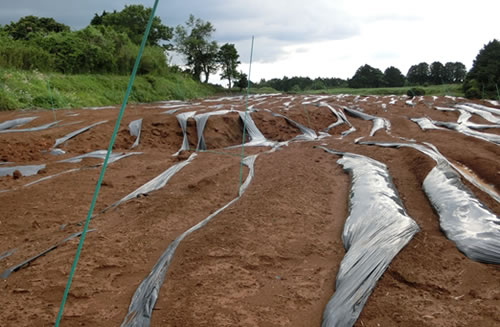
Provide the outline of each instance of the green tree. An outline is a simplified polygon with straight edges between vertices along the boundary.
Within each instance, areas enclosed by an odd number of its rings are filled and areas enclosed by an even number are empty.
[[[229,44],[227,43],[220,47],[219,51],[217,55],[217,61],[220,65],[222,72],[219,76],[223,79],[228,79],[228,88],[231,89],[232,87],[232,80],[238,78],[238,74],[237,67],[240,63],[239,59],[239,55],[234,45],[235,44]]]
[[[69,26],[59,23],[52,18],[41,17],[41,18],[31,15],[20,18],[16,23],[12,22],[9,24],[4,26],[3,29],[7,34],[15,40],[27,40],[31,37],[37,34],[46,35],[52,32],[58,33],[61,32],[66,32],[70,30]]]
[[[109,13],[105,11],[100,15],[96,13],[90,23],[92,25],[103,25],[113,27],[116,31],[126,33],[134,44],[140,44],[148,21],[151,14],[152,8],[147,8],[142,5],[126,5],[122,11],[116,11]],[[169,41],[173,36],[173,28],[163,25],[159,17],[155,16],[153,20],[149,36],[148,37],[147,44],[151,46],[155,45],[159,45],[163,42]],[[169,44],[163,45],[167,49],[171,48]]]
[[[463,82],[467,72],[466,68],[464,64],[460,62],[447,62],[444,66],[444,83],[461,83]]]
[[[354,76],[348,82],[349,87],[354,88],[374,88],[383,86],[383,79],[384,75],[379,69],[371,67],[371,66],[366,64],[366,65],[359,67],[356,72]]]
[[[423,62],[416,65],[411,66],[407,74],[407,80],[412,84],[417,84],[422,85],[429,82],[430,71],[429,66],[427,63]]]
[[[472,68],[467,75],[463,86],[466,97],[477,97],[478,91],[480,91],[483,96],[490,98],[494,98],[498,97],[498,88],[500,88],[500,43],[498,40],[494,39],[484,46],[480,51],[474,60]]]
[[[445,84],[444,83],[446,76],[445,71],[445,67],[441,62],[437,61],[435,61],[430,65],[430,69],[429,80],[432,84],[437,85]]]
[[[240,92],[245,88],[249,87],[248,86],[248,79],[246,74],[240,71],[239,75],[239,79],[235,84],[235,86],[240,88]]]
[[[175,29],[175,37],[176,51],[185,56],[186,64],[190,69],[192,74],[195,79],[201,81],[201,74],[205,73],[205,78],[204,82],[208,83],[209,75],[217,69],[217,62],[218,46],[216,42],[211,40],[212,34],[215,30],[212,24],[191,15],[185,24],[187,26],[178,25]]]
[[[399,69],[393,66],[389,66],[384,72],[384,81],[386,86],[393,87],[399,87],[404,86],[405,82],[405,77]]]

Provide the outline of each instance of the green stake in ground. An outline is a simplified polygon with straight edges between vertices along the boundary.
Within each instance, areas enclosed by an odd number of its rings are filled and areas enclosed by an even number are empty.
[[[244,152],[244,146],[246,135],[246,123],[248,112],[248,102],[250,85],[251,71],[251,67],[253,54],[254,36],[252,36],[251,49],[250,61],[249,68],[248,81],[246,97],[245,106],[245,118],[243,124],[243,131],[242,144],[241,151],[240,166],[240,170],[238,186],[238,196],[242,195],[241,194],[240,187],[241,189],[242,175],[243,166]]]
[[[65,303],[68,295],[72,280],[85,238],[93,211],[107,166],[107,165],[122,118],[126,104],[128,100],[141,58],[149,33],[156,10],[159,0],[155,0],[155,1],[140,47],[129,81],[128,85],[114,128],[108,147],[107,152],[95,189],[84,226],[69,275],[54,327],[58,327],[63,313]]]

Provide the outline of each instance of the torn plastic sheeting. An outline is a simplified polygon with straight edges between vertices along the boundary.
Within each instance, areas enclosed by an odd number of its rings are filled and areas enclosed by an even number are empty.
[[[10,129],[14,127],[20,126],[30,122],[39,117],[26,117],[24,118],[20,118],[7,121],[0,123],[0,131],[2,131]]]
[[[344,107],[343,109],[352,116],[360,118],[364,120],[372,121],[373,125],[371,130],[369,136],[373,136],[378,130],[383,128],[389,133],[391,127],[390,123],[387,119],[374,116],[366,114],[356,110]]]
[[[498,117],[494,115],[489,111],[488,111],[481,109],[476,108],[478,107],[473,107],[469,105],[455,105],[455,108],[464,110],[469,112],[480,116],[484,119],[495,124],[500,124],[500,117]]]
[[[462,134],[480,139],[496,144],[500,144],[500,135],[498,135],[482,132],[477,131],[467,127],[467,125],[448,122],[433,121],[433,123],[438,126],[443,126],[449,129],[454,130]]]
[[[341,134],[341,138],[342,138],[356,131],[357,130],[353,125],[349,130],[343,131]]]
[[[139,144],[140,137],[141,133],[142,122],[143,118],[136,120],[130,122],[128,126],[129,132],[131,135],[132,136],[136,136],[136,139],[133,144],[130,148],[134,148],[138,146]]]
[[[46,167],[46,166],[47,165],[44,164],[40,165],[28,165],[22,166],[4,167],[0,167],[0,176],[13,176],[13,174],[16,170],[20,172],[22,176],[32,176],[38,174],[38,172]]]
[[[107,150],[98,150],[89,153],[70,158],[58,161],[60,163],[77,163],[82,161],[82,159],[87,158],[95,158],[104,160],[106,156],[107,152]],[[135,155],[142,154],[142,152],[132,152],[128,153],[111,153],[108,162],[110,164],[116,161],[120,160],[129,156]]]
[[[180,152],[185,150],[189,150],[189,141],[187,135],[187,121],[188,119],[193,117],[197,113],[194,111],[190,111],[192,112],[187,112],[179,114],[176,117],[179,124],[181,128],[183,135],[183,140],[182,145],[178,152],[173,155],[177,156]]]
[[[77,135],[82,133],[94,127],[107,122],[107,120],[103,121],[101,121],[88,126],[82,128],[72,132],[60,138],[56,139],[56,141],[53,147],[54,148],[55,148],[61,144],[74,137]]]
[[[66,153],[64,150],[60,149],[52,149],[48,152],[52,155],[62,155]]]
[[[246,146],[274,146],[278,142],[271,141],[266,139],[265,137],[260,131],[253,120],[249,112],[245,113],[246,112],[238,111],[241,120],[243,121],[251,141],[244,144]]]
[[[350,210],[343,229],[342,239],[346,253],[340,265],[336,280],[336,290],[326,306],[323,314],[322,327],[337,326],[353,326],[358,318],[375,285],[393,259],[420,229],[415,221],[408,216],[404,208],[385,165],[365,156],[339,152],[320,147],[327,152],[343,156],[337,161],[351,176],[351,184],[349,200]]]
[[[359,144],[364,145],[373,145],[383,147],[394,147],[392,148],[409,147],[415,149],[423,153],[433,159],[438,164],[442,162],[446,162],[452,167],[463,177],[472,184],[482,191],[488,194],[495,200],[500,203],[500,195],[490,188],[486,187],[482,183],[472,176],[468,174],[466,174],[443,156],[438,150],[435,146],[429,143],[424,143],[425,145],[410,143],[400,143],[380,142],[367,141],[363,142],[359,142]]]
[[[500,109],[496,108],[492,108],[487,106],[482,105],[473,103],[466,103],[467,106],[483,111],[489,112],[496,115],[500,115]]]
[[[232,200],[228,203],[214,212],[199,223],[189,229],[176,238],[167,248],[160,257],[152,269],[150,273],[139,285],[133,296],[129,307],[128,312],[121,325],[123,327],[142,326],[149,326],[152,313],[167,271],[173,257],[176,249],[181,241],[188,235],[204,226],[214,217],[237,201],[243,194],[248,187],[254,175],[254,164],[258,155],[252,155],[244,159],[242,163],[249,167],[249,172],[247,177],[240,189],[240,195]]]
[[[186,160],[178,163],[169,168],[165,171],[156,177],[129,194],[118,201],[114,203],[110,206],[104,209],[101,213],[119,205],[124,202],[136,197],[142,194],[146,194],[159,189],[163,188],[167,183],[171,177],[172,177],[179,171],[194,160],[197,155],[194,153]]]
[[[428,174],[423,183],[424,190],[433,206],[439,215],[441,228],[449,239],[454,242],[459,250],[472,260],[487,263],[500,264],[500,218],[494,214],[475,197],[472,193],[460,180],[460,176],[445,162],[441,162]]]
[[[328,104],[324,102],[322,102],[318,105],[321,107],[327,107],[337,118],[337,122],[334,123],[328,126],[325,130],[327,132],[332,128],[333,128],[344,123],[345,123],[350,127],[352,127],[352,125],[342,111],[338,111]]]
[[[318,137],[314,130],[304,126],[297,122],[283,115],[276,113],[275,113],[268,109],[263,110],[268,112],[272,115],[276,117],[279,117],[284,119],[288,122],[296,127],[300,130],[302,134],[295,137],[295,139],[300,140],[316,140]]]
[[[198,137],[198,141],[196,149],[196,151],[203,150],[207,150],[206,145],[203,133],[206,123],[209,117],[215,115],[224,115],[231,112],[235,112],[231,110],[220,110],[218,111],[210,112],[201,114],[194,116],[194,118],[196,122],[197,133]]]
[[[49,128],[52,127],[62,121],[56,121],[54,122],[53,122],[36,127],[31,128],[19,129],[12,129],[0,130],[0,133],[5,133],[24,132],[30,132],[44,130]]]
[[[74,238],[79,237],[82,233],[83,232],[78,232],[73,234],[72,234],[67,237],[61,241],[50,247],[38,254],[32,257],[27,259],[22,262],[7,269],[0,275],[0,278],[5,279],[9,277],[12,273],[17,271],[24,267],[30,263],[50,252],[54,250],[68,241]],[[86,232],[90,232],[95,231],[95,229],[91,229]]]
[[[2,260],[8,257],[17,251],[18,250],[14,248],[14,249],[9,250],[4,252],[0,254],[0,260]]]

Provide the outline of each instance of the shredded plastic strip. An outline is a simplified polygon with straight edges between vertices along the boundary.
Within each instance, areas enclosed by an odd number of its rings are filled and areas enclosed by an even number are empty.
[[[217,210],[197,224],[186,231],[179,236],[170,244],[157,261],[149,275],[141,282],[133,296],[129,307],[128,312],[121,325],[123,327],[139,327],[149,326],[152,313],[167,271],[173,257],[176,249],[180,243],[185,237],[204,226],[214,217],[237,201],[243,194],[248,187],[254,175],[254,164],[258,155],[247,156],[242,163],[249,168],[249,173],[245,181],[241,186],[239,194],[236,198]]]
[[[20,263],[13,266],[5,270],[0,276],[0,278],[6,279],[7,278],[14,272],[15,272],[21,269],[37,259],[54,250],[68,241],[74,238],[79,237],[82,233],[83,232],[78,232],[73,234],[72,234],[60,241],[53,245],[36,255],[25,260]],[[95,229],[91,229],[86,232],[91,232]]]
[[[196,125],[198,140],[196,151],[202,150],[206,150],[207,149],[203,133],[206,123],[209,117],[215,115],[224,115],[228,113],[233,112],[232,110],[221,110],[217,111],[211,112],[201,114],[194,116],[195,122],[196,120]]]
[[[318,139],[318,136],[315,131],[283,115],[276,113],[275,113],[268,109],[264,109],[264,111],[269,112],[271,115],[285,119],[287,122],[296,127],[300,130],[302,134],[297,136],[295,139],[298,140],[314,140]]]
[[[322,327],[345,326],[350,326],[354,325],[377,282],[393,259],[420,229],[414,220],[409,217],[404,208],[385,165],[368,157],[349,153],[340,152],[321,147],[326,152],[342,156],[337,162],[350,174],[352,179],[349,200],[349,215],[346,220],[343,231],[342,238],[346,253],[340,265],[336,280],[336,290],[326,306],[323,314]]]
[[[18,250],[14,248],[14,249],[9,250],[4,252],[0,254],[0,260],[2,260],[8,257],[17,251]]]
[[[66,159],[58,161],[60,163],[77,163],[82,161],[82,159],[87,158],[95,158],[104,160],[106,156],[107,152],[106,150],[97,150],[92,152]],[[110,164],[117,161],[130,156],[135,155],[142,154],[142,152],[131,152],[127,153],[112,153],[109,155],[108,164]]]
[[[390,123],[387,119],[374,116],[366,114],[356,110],[347,108],[342,108],[349,114],[354,117],[356,117],[360,118],[364,120],[372,121],[373,125],[371,130],[369,136],[373,136],[378,130],[384,128],[388,134],[390,131],[391,124]]]
[[[108,147],[108,151],[101,170],[96,186],[89,209],[82,233],[68,279],[55,323],[55,327],[58,327],[61,319],[64,307],[79,257],[85,238],[99,191],[106,169],[109,157],[112,151],[113,146],[121,121],[129,95],[132,89],[132,87],[139,65],[142,53],[144,49],[155,14],[159,0],[155,0],[142,40],[138,53],[129,81],[115,125]]]
[[[74,137],[94,127],[107,122],[107,120],[103,121],[101,121],[88,126],[82,128],[72,132],[60,138],[56,139],[56,141],[53,147],[54,148]]]

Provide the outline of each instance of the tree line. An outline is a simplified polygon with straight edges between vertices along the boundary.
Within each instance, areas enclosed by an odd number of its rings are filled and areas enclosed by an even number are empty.
[[[58,22],[51,18],[31,16],[22,17],[17,21],[0,27],[0,67],[28,70],[52,71],[70,74],[102,73],[127,74],[131,71],[152,9],[139,5],[127,5],[120,11],[96,13],[87,26],[81,30],[71,31],[69,26]],[[191,15],[185,25],[180,25],[174,28],[163,24],[158,16],[154,17],[151,29],[138,71],[139,74],[158,73],[165,73],[169,70],[181,70],[177,67],[168,67],[168,51],[176,51],[184,56],[187,69],[183,71],[191,74],[195,80],[207,82],[210,75],[220,70],[222,78],[228,80],[230,88],[235,79],[241,77],[237,70],[239,56],[234,45],[227,43],[221,46],[211,37],[216,30],[211,23],[198,19]]]

